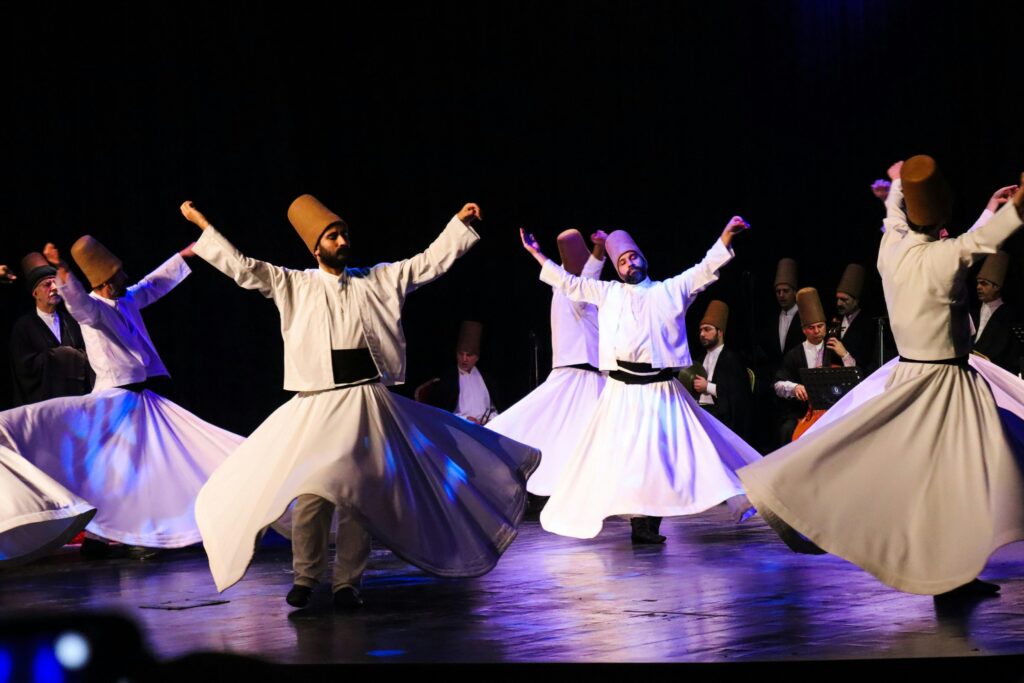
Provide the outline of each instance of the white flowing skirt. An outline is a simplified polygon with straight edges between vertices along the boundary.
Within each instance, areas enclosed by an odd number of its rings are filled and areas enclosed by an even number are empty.
[[[46,554],[67,542],[83,529],[96,512],[92,506],[74,495],[12,450],[0,445],[0,567],[26,562]]]
[[[597,407],[540,518],[545,531],[578,538],[592,538],[600,532],[605,518],[615,515],[679,516],[701,512],[744,492],[734,471],[762,457],[756,451],[694,401],[679,382],[674,380],[637,386],[610,379],[598,401]]]
[[[193,506],[201,486],[244,438],[214,426],[151,391],[134,392],[122,389],[110,389],[86,395],[51,399],[0,413],[0,444],[11,448],[75,495],[89,502],[98,512],[85,529],[101,537],[128,544],[159,548],[179,548],[201,541]]]
[[[312,494],[349,507],[367,530],[404,560],[439,576],[478,576],[490,570],[515,537],[526,506],[525,480],[539,464],[540,452],[444,411],[394,395],[378,383],[336,390],[298,394],[270,415],[211,477],[198,496],[196,514],[216,586],[221,592],[241,579],[251,561],[255,543],[263,529],[279,518],[298,495]]]
[[[576,448],[593,414],[607,378],[601,373],[575,368],[555,368],[541,385],[503,413],[486,424],[488,428],[512,439],[539,449],[543,455],[542,463],[526,484],[528,491],[534,495],[550,496]]]
[[[934,595],[974,580],[996,548],[1024,537],[1024,382],[987,361],[971,356],[969,369],[946,365],[890,362],[868,377],[824,415],[803,437],[739,472],[751,501],[794,550],[805,552],[827,551],[858,565],[888,585],[904,592]]]

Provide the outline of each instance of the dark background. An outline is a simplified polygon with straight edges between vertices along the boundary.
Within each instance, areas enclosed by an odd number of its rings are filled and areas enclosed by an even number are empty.
[[[516,227],[529,226],[552,255],[556,233],[567,227],[629,229],[649,257],[654,279],[671,276],[698,261],[732,215],[741,213],[754,227],[736,243],[737,257],[690,311],[691,338],[710,296],[732,305],[728,344],[745,347],[753,313],[773,315],[772,279],[777,258],[793,255],[801,265],[801,284],[819,287],[827,310],[844,265],[858,260],[873,270],[883,208],[867,188],[894,161],[924,151],[938,158],[957,193],[955,231],[969,226],[997,187],[1015,182],[1024,167],[1021,50],[1024,22],[1018,4],[809,0],[788,2],[360,3],[135,3],[80,6],[52,3],[5,10],[3,28],[5,193],[0,261],[15,266],[23,254],[54,240],[64,251],[84,232],[97,237],[124,260],[128,273],[138,279],[199,235],[177,210],[189,198],[246,253],[283,265],[310,268],[314,263],[285,218],[292,198],[309,191],[350,222],[359,265],[407,257],[425,247],[467,200],[483,206],[482,241],[443,278],[410,297],[403,320],[410,346],[407,393],[452,360],[458,320],[473,317],[486,323],[482,365],[514,400],[529,390],[529,332],[540,340],[542,377],[549,367],[549,289],[537,280],[538,267],[519,245]],[[206,419],[244,435],[284,400],[282,349],[275,306],[194,259],[194,275],[147,312],[145,320],[186,406]],[[13,319],[33,305],[20,283],[0,290],[0,338],[7,339]],[[1015,238],[1006,245],[1014,257],[1006,299],[1021,302],[1021,243]],[[865,297],[869,315],[882,312],[877,276]],[[1,401],[10,401],[7,367]]]

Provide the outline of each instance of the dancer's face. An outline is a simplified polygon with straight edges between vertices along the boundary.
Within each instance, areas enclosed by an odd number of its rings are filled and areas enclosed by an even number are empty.
[[[95,289],[98,294],[103,297],[111,300],[123,297],[126,293],[129,281],[126,273],[122,270],[118,270],[112,278]]]
[[[837,292],[836,298],[837,300],[837,311],[842,317],[853,313],[858,310],[859,306],[858,299],[843,292]]]
[[[317,248],[315,252],[318,262],[335,269],[341,269],[345,267],[350,256],[351,248],[348,226],[342,223],[330,226],[321,237]]]
[[[826,333],[826,326],[824,322],[810,324],[802,327],[803,331],[808,342],[814,345],[820,344],[823,340]]]
[[[775,286],[775,294],[779,307],[784,310],[788,310],[796,303],[796,297],[795,290],[787,284],[780,284]]]
[[[978,278],[976,287],[979,300],[983,303],[991,302],[1000,297],[1001,290],[1000,286],[988,280]]]
[[[703,348],[711,350],[718,346],[722,339],[722,334],[716,326],[706,324],[699,327],[699,334],[700,342]]]
[[[465,373],[471,372],[479,360],[480,355],[461,350],[457,352],[457,363],[459,370]]]
[[[638,284],[647,278],[647,263],[645,259],[635,251],[627,251],[620,255],[616,263],[617,271],[621,279],[628,284]]]

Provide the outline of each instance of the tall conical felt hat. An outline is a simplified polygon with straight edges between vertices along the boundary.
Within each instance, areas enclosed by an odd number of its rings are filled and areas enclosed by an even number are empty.
[[[615,230],[608,236],[605,244],[606,250],[610,258],[613,265],[617,264],[619,257],[623,254],[629,251],[634,251],[640,256],[645,258],[642,252],[628,232],[621,230]]]
[[[798,283],[798,273],[797,264],[795,260],[791,258],[781,258],[778,263],[774,283],[775,287],[781,284],[786,284],[795,289]]]
[[[842,292],[854,298],[860,299],[862,294],[867,271],[860,264],[849,264],[845,270],[837,288],[837,292]]]
[[[287,213],[288,219],[295,229],[311,253],[315,253],[320,238],[329,226],[339,223],[347,225],[338,215],[331,211],[310,194],[304,194],[295,199],[289,207]]]
[[[74,260],[86,277],[92,288],[98,287],[111,279],[122,267],[122,262],[97,240],[89,235],[83,235],[71,246],[71,253]]]
[[[480,355],[482,332],[482,323],[475,321],[463,321],[460,326],[456,350],[466,352],[478,356]]]
[[[703,317],[700,322],[700,326],[707,325],[711,325],[724,332],[726,329],[729,313],[729,307],[725,302],[718,300],[712,300],[709,304]]]
[[[1004,283],[1009,263],[1009,255],[1003,251],[997,251],[986,258],[976,278],[986,280],[1002,288]]]
[[[825,323],[826,319],[823,307],[816,289],[808,287],[798,290],[796,298],[801,322],[801,326],[805,326],[817,323]]]
[[[933,158],[927,155],[917,155],[905,161],[902,166],[901,175],[903,193],[909,220],[916,226],[927,227],[942,225],[949,219],[951,212],[952,198],[950,189]]]
[[[576,229],[570,229],[564,231],[557,236],[557,244],[563,268],[568,272],[574,275],[579,276],[590,255],[582,234]]]
[[[25,283],[29,291],[33,291],[38,283],[43,279],[49,277],[55,277],[57,272],[55,267],[49,263],[41,253],[37,252],[31,252],[21,259],[21,268],[25,279]]]

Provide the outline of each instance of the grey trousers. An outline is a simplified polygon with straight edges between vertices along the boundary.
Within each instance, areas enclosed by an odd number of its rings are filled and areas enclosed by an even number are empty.
[[[318,496],[307,494],[298,497],[293,511],[292,524],[292,540],[294,584],[312,588],[317,584],[327,565],[330,527],[335,509],[334,503]],[[332,576],[332,592],[346,586],[359,587],[370,552],[370,535],[352,515],[349,508],[339,505],[336,538],[336,554]]]

